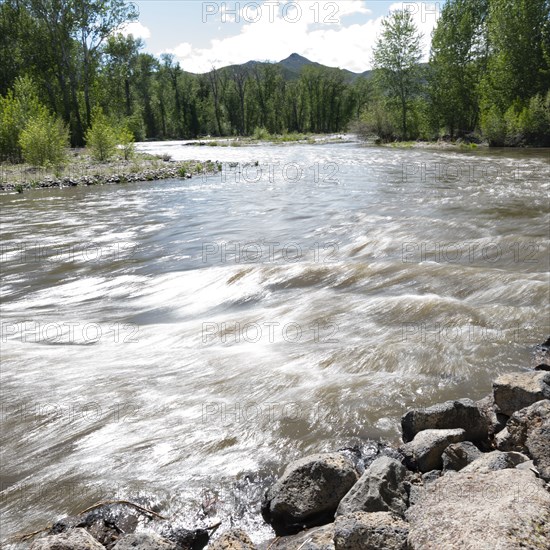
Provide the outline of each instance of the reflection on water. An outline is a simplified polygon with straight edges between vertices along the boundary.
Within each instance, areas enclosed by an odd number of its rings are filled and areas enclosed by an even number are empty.
[[[218,502],[208,513],[225,519],[230,510],[260,540],[270,535],[254,510],[262,484],[290,460],[305,453],[338,448],[366,437],[398,438],[400,416],[408,407],[464,396],[483,398],[497,373],[529,365],[532,346],[546,338],[550,328],[548,262],[548,150],[450,152],[360,147],[356,144],[217,148],[160,143],[142,145],[147,151],[168,152],[176,159],[220,160],[225,166],[218,176],[127,185],[40,191],[2,196],[2,391],[3,537],[19,530],[33,530],[104,498],[138,498],[189,525],[206,522],[204,502]]]

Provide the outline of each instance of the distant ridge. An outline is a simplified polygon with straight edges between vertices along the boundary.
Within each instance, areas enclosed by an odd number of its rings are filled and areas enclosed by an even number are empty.
[[[242,64],[232,65],[219,68],[219,70],[227,70],[252,69],[259,65],[273,64],[281,67],[283,77],[287,80],[295,80],[299,78],[302,67],[309,66],[321,68],[334,69],[334,68],[312,61],[297,53],[292,53],[290,56],[278,62],[258,61],[252,60]],[[359,74],[345,69],[341,69],[345,75],[347,80],[351,82],[360,77],[369,78],[373,72],[369,70]]]

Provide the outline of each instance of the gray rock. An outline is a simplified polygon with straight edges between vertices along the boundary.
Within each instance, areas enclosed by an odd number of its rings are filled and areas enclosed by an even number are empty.
[[[513,414],[509,420],[506,429],[496,436],[496,442],[497,448],[503,451],[515,451],[524,452],[533,459],[534,464],[543,479],[550,481],[550,400],[542,400]]]
[[[403,516],[408,504],[408,496],[403,483],[407,474],[406,468],[397,460],[387,457],[382,457],[375,460],[340,502],[336,514],[337,516],[350,514],[359,511],[368,512],[391,511]]]
[[[352,514],[337,517],[334,524],[334,542],[335,550],[407,550],[408,525],[403,519],[388,512],[376,512],[372,513],[362,512],[356,512]]]
[[[453,470],[458,471],[474,461],[482,455],[481,451],[472,443],[468,441],[451,444],[444,451],[442,455],[443,470]]]
[[[413,440],[417,433],[425,430],[440,429],[455,429],[462,428],[465,432],[465,438],[472,441],[486,439],[488,435],[488,421],[474,401],[466,398],[454,401],[449,401],[426,408],[411,410],[403,416],[401,422],[404,442],[407,443]]]
[[[261,550],[295,550],[299,548],[301,550],[335,550],[333,539],[334,533],[334,524],[327,525],[310,529],[296,535],[281,537],[268,541],[264,544],[260,545]]]
[[[427,487],[418,503],[410,508],[407,513],[410,529],[408,541],[410,550],[485,550],[490,549],[514,550],[522,548],[547,549],[550,538],[550,494],[545,490],[543,482],[535,477],[533,473],[516,469],[506,469],[484,473],[467,473],[463,471],[450,475],[444,475],[439,480]]]
[[[113,548],[113,550],[176,550],[177,548],[175,543],[166,539],[155,533],[134,533],[122,537]]]
[[[77,528],[55,535],[48,536],[37,540],[31,545],[30,550],[105,550],[105,547],[98,542],[84,529],[80,528]]]
[[[292,463],[288,466],[280,479],[271,487],[267,491],[262,504],[262,515],[266,521],[272,525],[277,535],[285,535],[294,534],[305,528],[321,525],[331,522],[340,501],[356,482],[358,477],[353,461],[348,457],[340,453],[328,453],[309,456]]]
[[[515,412],[531,405],[543,399],[550,399],[550,372],[538,371],[531,371],[520,373],[510,373],[499,376],[493,383],[493,391],[495,402],[504,414],[511,416]]]
[[[417,469],[423,472],[442,468],[442,454],[450,444],[463,441],[465,437],[465,431],[462,429],[456,429],[442,430],[430,429],[418,433],[411,442],[407,443],[401,447],[401,452],[405,455],[408,466],[412,469]]]
[[[510,468],[514,468],[521,463],[528,461],[528,457],[518,452],[503,452],[496,450],[489,453],[486,453],[462,469],[462,473],[470,473],[477,472],[481,473]]]
[[[225,533],[218,539],[209,545],[209,550],[254,550],[257,548],[246,532],[239,529],[235,529]]]
[[[490,437],[504,429],[507,421],[509,417],[507,415],[503,414],[495,403],[493,394],[492,393],[475,403],[486,420],[488,427],[488,433]]]

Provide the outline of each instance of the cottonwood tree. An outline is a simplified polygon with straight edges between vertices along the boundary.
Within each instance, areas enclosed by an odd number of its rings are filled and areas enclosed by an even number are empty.
[[[393,11],[382,23],[383,29],[373,51],[373,64],[377,81],[384,90],[388,98],[396,104],[400,112],[402,139],[406,139],[408,135],[407,119],[411,104],[418,91],[420,83],[421,71],[419,64],[422,56],[421,42],[422,38],[413,20],[412,14],[406,10]]]

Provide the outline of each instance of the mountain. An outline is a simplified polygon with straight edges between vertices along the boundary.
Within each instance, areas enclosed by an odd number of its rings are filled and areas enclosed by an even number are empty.
[[[243,64],[227,66],[219,69],[223,71],[231,71],[241,69],[246,69],[250,70],[260,65],[273,64],[279,66],[285,80],[297,80],[303,67],[308,66],[330,69],[331,67],[312,61],[296,53],[292,53],[290,56],[276,63],[256,61],[251,60]],[[350,83],[360,77],[370,78],[372,71],[366,71],[362,73],[356,73],[345,69],[341,69]]]

